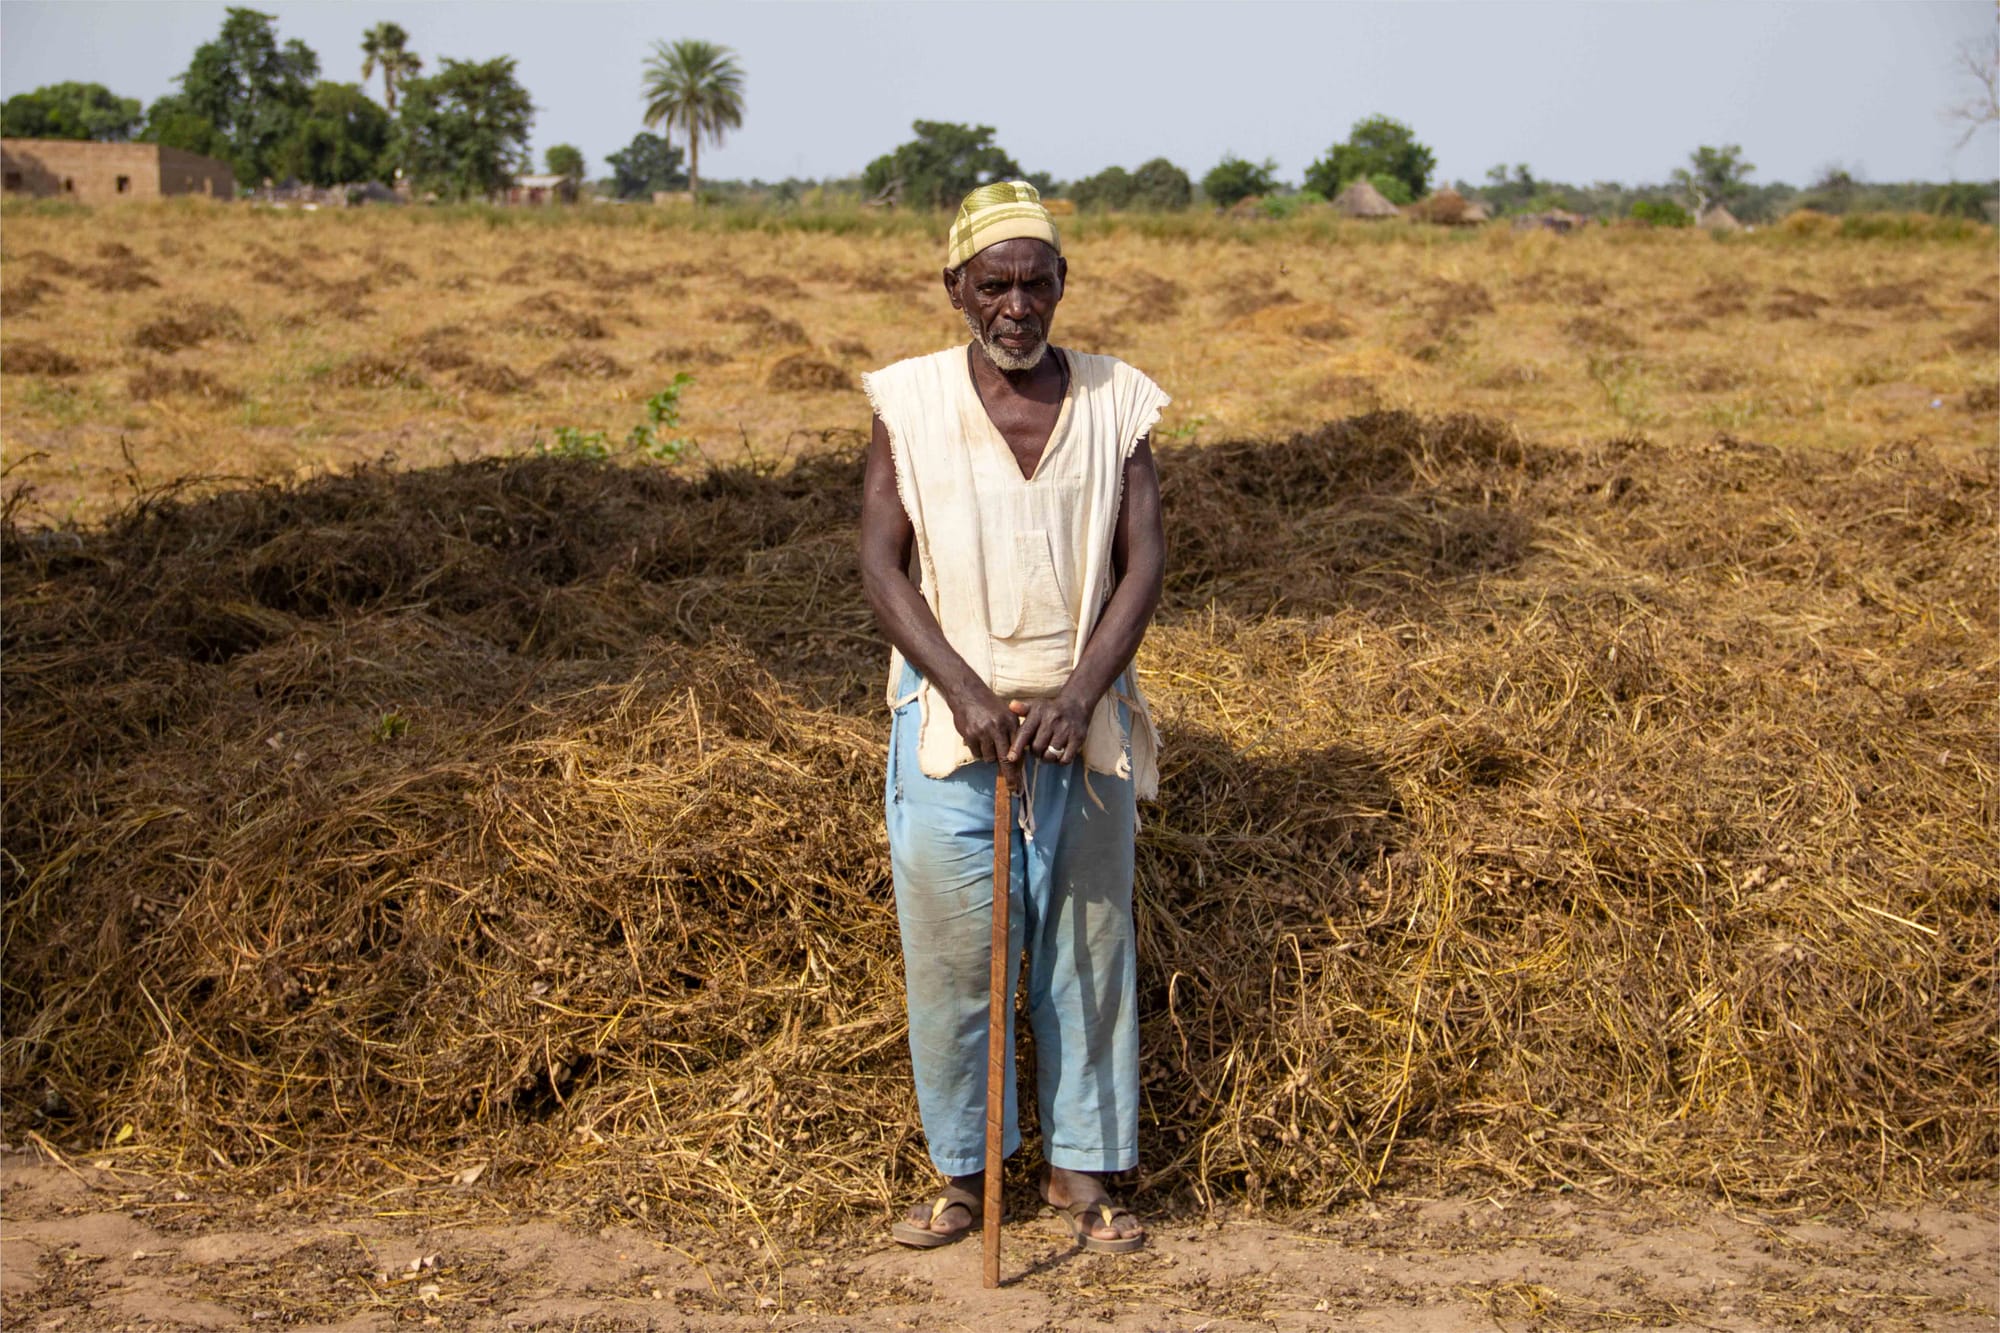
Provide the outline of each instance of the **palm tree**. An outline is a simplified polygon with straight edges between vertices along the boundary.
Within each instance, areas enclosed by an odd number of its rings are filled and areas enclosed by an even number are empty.
[[[383,74],[386,108],[393,114],[396,108],[396,85],[421,69],[421,58],[406,49],[409,37],[406,31],[393,22],[382,22],[366,31],[362,44],[364,59],[362,74],[365,83],[379,66]]]
[[[732,49],[700,40],[685,39],[669,44],[658,40],[645,64],[644,94],[647,100],[643,121],[648,127],[663,126],[670,133],[677,121],[688,137],[690,193],[699,199],[698,154],[700,140],[705,136],[720,146],[725,130],[741,127],[743,74]]]

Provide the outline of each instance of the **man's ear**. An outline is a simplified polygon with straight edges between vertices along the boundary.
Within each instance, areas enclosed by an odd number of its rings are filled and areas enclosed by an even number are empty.
[[[942,271],[942,280],[949,299],[954,309],[962,310],[963,306],[960,294],[963,275],[963,266],[957,269],[946,269]]]
[[[1059,256],[1057,268],[1057,300],[1060,301],[1066,288],[1067,270],[1067,259]]]

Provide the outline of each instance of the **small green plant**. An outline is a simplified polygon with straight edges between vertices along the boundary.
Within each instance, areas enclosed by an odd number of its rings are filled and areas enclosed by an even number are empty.
[[[1275,194],[1264,197],[1260,206],[1264,216],[1280,220],[1294,216],[1302,209],[1312,205],[1326,202],[1325,197],[1310,188],[1288,194]]]
[[[1178,426],[1168,429],[1156,429],[1153,433],[1158,440],[1177,443],[1192,440],[1209,419],[1205,416],[1195,416]]]
[[[1635,362],[1625,356],[1593,354],[1587,358],[1586,371],[1604,394],[1607,406],[1618,418],[1637,428],[1658,424],[1660,417],[1652,408],[1643,380],[1643,374]]]
[[[386,743],[394,741],[405,735],[409,725],[406,719],[398,713],[389,713],[381,716],[374,729],[374,740],[378,743]]]
[[[533,444],[540,455],[570,460],[605,461],[611,456],[605,431],[584,431],[574,426],[556,426],[554,430],[555,441],[552,445],[538,437]]]
[[[671,383],[645,401],[646,421],[633,427],[624,440],[625,449],[660,462],[679,463],[695,445],[692,440],[669,434],[680,424],[680,397],[695,378],[686,372],[677,373]],[[538,436],[531,445],[538,455],[576,461],[603,462],[612,458],[612,447],[607,432],[564,425],[553,428],[553,444]]]
[[[634,427],[627,438],[627,446],[658,461],[676,463],[681,461],[692,442],[684,438],[669,435],[680,423],[680,398],[686,387],[694,382],[694,377],[686,372],[678,372],[670,384],[644,401],[648,421]]]

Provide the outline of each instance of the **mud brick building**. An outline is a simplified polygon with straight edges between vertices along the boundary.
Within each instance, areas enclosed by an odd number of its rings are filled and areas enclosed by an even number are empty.
[[[51,197],[98,203],[189,195],[226,199],[234,197],[235,181],[229,166],[214,159],[157,144],[34,139],[0,139],[0,191],[9,196]]]

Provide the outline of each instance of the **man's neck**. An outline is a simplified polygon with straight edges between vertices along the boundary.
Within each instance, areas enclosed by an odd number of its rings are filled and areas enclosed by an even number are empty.
[[[1044,402],[1060,396],[1066,375],[1055,349],[1051,346],[1033,367],[1022,370],[1005,370],[996,365],[983,348],[975,342],[967,346],[973,374],[983,396],[1003,393]]]

